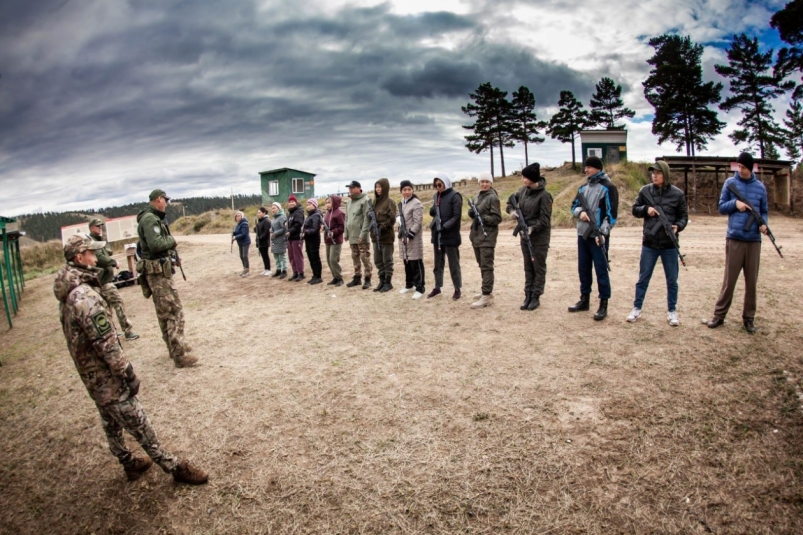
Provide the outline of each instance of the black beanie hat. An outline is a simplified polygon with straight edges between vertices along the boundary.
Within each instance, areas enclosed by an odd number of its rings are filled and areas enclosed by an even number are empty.
[[[400,184],[400,191],[403,190],[404,187],[409,187],[414,190],[412,182],[408,180],[403,180]]]
[[[752,155],[748,153],[744,152],[738,156],[737,162],[742,165],[748,169],[752,172],[754,164],[754,159]]]
[[[521,173],[524,177],[533,182],[537,182],[542,178],[540,174],[540,163],[533,163],[524,168]]]
[[[601,170],[603,169],[603,164],[600,158],[596,156],[589,156],[584,163],[584,167],[590,167]]]

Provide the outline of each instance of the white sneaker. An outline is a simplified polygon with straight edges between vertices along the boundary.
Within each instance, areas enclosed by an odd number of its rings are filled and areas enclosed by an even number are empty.
[[[678,315],[676,311],[670,311],[667,318],[670,326],[679,326],[679,323],[680,324]]]
[[[399,294],[406,294],[413,291],[415,289],[413,288],[404,288],[400,290],[399,289]]]
[[[634,322],[640,317],[642,312],[640,308],[634,307],[631,312],[626,319],[627,322]]]
[[[266,270],[262,272],[262,276],[271,276],[272,274],[270,270]]]
[[[417,300],[423,297],[424,295],[425,294],[416,291],[412,297],[412,299]]]

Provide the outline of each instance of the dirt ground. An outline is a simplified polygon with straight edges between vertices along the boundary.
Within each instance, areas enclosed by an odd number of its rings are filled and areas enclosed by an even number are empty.
[[[607,321],[593,322],[592,313],[569,314],[565,308],[578,298],[574,232],[568,229],[554,230],[542,307],[534,312],[519,312],[523,281],[518,241],[505,230],[497,248],[495,303],[482,311],[468,308],[481,280],[464,232],[462,259],[465,298],[454,303],[447,270],[445,296],[416,302],[406,296],[234,275],[239,266],[225,235],[179,238],[188,281],[177,280],[186,315],[186,337],[201,362],[195,369],[174,369],[161,339],[152,303],[135,287],[121,291],[140,338],[123,344],[142,381],[140,397],[166,449],[192,459],[211,473],[208,486],[178,486],[156,466],[140,480],[130,484],[108,449],[96,411],[76,373],[61,333],[50,274],[28,282],[13,330],[0,333],[0,533],[218,533],[802,533],[803,525],[803,430],[798,381],[803,375],[800,297],[803,293],[803,223],[775,216],[771,222],[786,259],[780,259],[767,241],[763,244],[756,336],[741,330],[741,286],[725,326],[711,331],[699,322],[712,312],[723,272],[725,217],[695,217],[681,239],[689,267],[680,274],[680,328],[667,326],[663,271],[657,267],[641,319],[633,325],[624,321],[632,305],[640,244],[640,228],[615,229],[611,250],[613,296]],[[432,288],[432,253],[427,246],[427,290]],[[396,260],[396,290],[403,286],[401,261]],[[344,252],[345,275],[351,275],[350,260]],[[251,266],[261,265],[252,247]]]

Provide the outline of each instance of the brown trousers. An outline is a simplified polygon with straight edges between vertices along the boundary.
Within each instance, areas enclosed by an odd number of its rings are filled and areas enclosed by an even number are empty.
[[[726,239],[726,262],[724,278],[715,309],[714,319],[724,319],[728,313],[740,272],[744,270],[745,290],[742,318],[754,318],[757,305],[757,282],[759,270],[761,246],[761,242],[749,242],[731,239]]]

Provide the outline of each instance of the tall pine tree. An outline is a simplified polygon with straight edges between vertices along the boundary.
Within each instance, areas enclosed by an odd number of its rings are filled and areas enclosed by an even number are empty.
[[[786,113],[786,117],[783,121],[786,128],[784,135],[784,146],[789,157],[794,160],[799,161],[801,157],[803,149],[803,106],[799,99],[794,99]]]
[[[625,107],[621,97],[622,85],[616,85],[612,78],[604,77],[596,84],[595,92],[592,96],[590,102],[590,126],[602,126],[606,129],[611,130],[623,130],[626,126],[617,124],[617,121],[624,118],[631,118],[635,116],[635,111]]]
[[[782,40],[793,46],[780,48],[775,68],[776,74],[781,80],[795,71],[803,73],[803,0],[793,0],[785,5],[783,9],[774,14],[771,20],[771,26],[778,30]],[[793,92],[793,99],[803,99],[803,77]]]
[[[502,175],[505,177],[504,148],[514,146],[512,139],[513,126],[512,121],[511,103],[506,98],[507,92],[492,86],[489,81],[480,85],[474,93],[468,94],[472,101],[461,108],[466,115],[476,119],[475,124],[463,126],[465,128],[474,131],[474,135],[466,136],[466,147],[473,152],[483,151],[487,147],[499,146]],[[493,173],[493,152],[491,151],[491,164]]]
[[[559,103],[560,109],[550,120],[547,129],[547,135],[564,143],[571,143],[572,151],[572,167],[576,170],[575,140],[580,131],[589,126],[589,115],[588,111],[583,109],[582,103],[578,101],[570,91],[561,91]]]
[[[653,68],[643,84],[645,98],[655,109],[655,116],[652,123],[652,133],[657,136],[659,145],[669,141],[676,144],[676,151],[685,150],[687,156],[694,156],[697,151],[705,149],[709,140],[720,133],[725,123],[718,120],[717,112],[709,107],[720,102],[722,83],[703,82],[701,60],[703,46],[693,43],[689,37],[666,34],[651,39],[648,44],[655,49],[655,55],[647,61]]]
[[[794,86],[793,82],[783,82],[776,73],[771,72],[773,53],[772,49],[762,54],[759,49],[758,38],[749,39],[745,34],[734,35],[727,57],[729,61],[728,65],[715,65],[716,72],[729,79],[731,95],[720,104],[720,108],[726,112],[738,107],[744,115],[738,124],[741,128],[729,136],[735,144],[747,142],[751,145],[758,145],[760,157],[765,158],[777,153],[776,147],[783,144],[782,130],[773,117],[774,108],[769,102]]]
[[[513,128],[512,137],[513,140],[523,143],[525,151],[525,166],[529,165],[528,152],[528,144],[539,144],[545,141],[544,137],[539,136],[539,131],[547,126],[546,122],[537,120],[537,116],[535,111],[536,98],[527,86],[521,86],[518,90],[513,92],[511,106]]]

